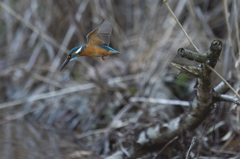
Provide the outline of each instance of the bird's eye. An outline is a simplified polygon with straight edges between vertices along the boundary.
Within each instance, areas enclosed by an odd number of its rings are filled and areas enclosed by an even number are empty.
[[[70,59],[71,57],[71,55],[70,55],[66,58]]]

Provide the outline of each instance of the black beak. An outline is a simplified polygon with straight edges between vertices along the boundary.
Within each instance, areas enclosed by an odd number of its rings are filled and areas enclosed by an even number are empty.
[[[65,67],[70,60],[70,58],[67,58],[61,66],[59,70],[60,71]]]

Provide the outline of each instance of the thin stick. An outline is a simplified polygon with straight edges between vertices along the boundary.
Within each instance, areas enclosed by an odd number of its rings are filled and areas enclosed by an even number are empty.
[[[38,109],[35,109],[27,111],[26,110],[16,113],[16,114],[5,117],[5,120],[0,122],[0,126],[2,124],[4,124],[11,121],[21,118],[27,115],[28,114],[29,114],[37,110]]]
[[[77,139],[81,139],[88,136],[102,133],[105,133],[109,131],[109,128],[105,128],[103,129],[99,129],[91,131],[85,132],[81,134],[79,134],[75,136]]]
[[[229,17],[228,13],[230,13],[228,11],[227,0],[224,0],[224,11],[226,20],[228,35],[229,37],[230,47],[232,47],[231,34],[229,21]]]
[[[154,159],[155,159],[161,154],[159,153],[163,153],[161,152],[174,141],[179,138],[178,137],[177,135],[176,137],[175,137],[172,139],[166,144],[164,146],[159,152]]]
[[[226,84],[233,92],[240,100],[240,95],[235,91],[233,87],[231,87],[231,86],[222,76],[209,65],[208,64],[204,64],[213,72]]]
[[[238,16],[237,12],[238,13],[237,9],[237,5],[236,7],[237,3],[236,0],[234,0],[234,12],[235,22],[236,34],[237,40],[238,52],[239,56],[238,54],[239,58],[238,60],[240,63],[240,42],[239,35],[240,37],[239,33],[238,20],[237,14]]]
[[[233,52],[232,45],[231,28],[230,30],[229,16],[228,5],[227,3],[229,2],[227,0],[223,0],[224,6],[224,11],[227,27],[228,35],[230,47],[230,51],[233,57],[234,61],[236,61],[237,60]]]
[[[121,149],[125,155],[129,158],[131,157],[131,156],[125,148],[123,147],[122,142],[122,138],[119,139],[119,144]]]
[[[177,105],[186,106],[190,106],[190,105],[189,101],[174,100],[166,99],[160,99],[152,98],[136,97],[131,97],[130,100],[130,102],[145,102],[152,103],[171,105]]]
[[[178,20],[175,15],[166,1],[167,0],[163,0],[163,1],[169,10],[176,21],[184,33],[187,38],[191,44],[195,49],[198,53],[200,53],[199,51],[188,35],[187,33],[182,26]],[[206,64],[205,64],[208,68],[214,72],[221,80],[223,80],[224,83],[233,91],[236,96],[240,99],[240,96],[238,94],[231,86],[225,79],[224,81],[224,78],[219,74],[210,66]]]
[[[191,144],[186,154],[186,159],[189,159],[190,158],[190,154],[192,149],[196,142],[196,138],[195,135],[192,139]]]
[[[218,152],[217,154],[219,155],[221,152],[222,154],[222,152],[230,143],[233,139],[234,139],[235,135],[234,133],[228,140],[227,142],[226,140],[226,142],[221,148]]]
[[[163,0],[163,1],[172,15],[175,20],[178,24],[184,33],[188,40],[198,53],[200,53],[200,52],[191,39],[188,35],[186,31],[184,29],[181,24],[178,20],[177,18],[168,4],[166,0]]]

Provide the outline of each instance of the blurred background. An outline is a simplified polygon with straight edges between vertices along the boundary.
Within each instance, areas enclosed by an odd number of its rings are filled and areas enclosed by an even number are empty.
[[[170,105],[147,102],[149,98],[160,99],[170,99],[188,101],[194,100],[195,94],[194,87],[196,80],[184,75],[177,76],[177,70],[170,65],[171,61],[187,65],[199,65],[195,62],[180,58],[177,54],[178,47],[194,50],[162,1],[156,0],[120,0],[54,0],[50,1],[34,0],[1,0],[0,5],[0,80],[0,110],[0,138],[1,146],[0,156],[5,159],[20,158],[18,159],[36,158],[103,158],[119,149],[119,139],[134,129],[140,129],[153,124],[163,124],[187,111],[188,107],[180,105]],[[236,23],[239,27],[240,18],[239,9],[235,14],[233,0],[226,1],[212,0],[168,0],[169,4],[181,23],[202,53],[207,51],[213,40],[218,39],[222,41],[224,45],[220,60],[215,69],[226,79],[232,81],[235,89],[239,86],[238,71],[235,67],[238,56],[237,36]],[[231,139],[232,135],[237,132],[236,119],[236,112],[230,112],[231,103],[218,103],[218,107],[207,122],[182,142],[181,147],[173,147],[174,151],[169,157],[183,157],[191,142],[192,135],[206,137],[201,148],[197,147],[193,150],[199,155],[207,156],[216,155],[218,149]],[[107,56],[104,62],[100,57],[79,57],[78,60],[72,61],[60,72],[59,67],[65,59],[69,50],[86,43],[86,35],[105,19],[110,19],[113,28],[110,45],[114,49],[120,51],[120,55]],[[238,134],[231,141],[237,142],[223,147],[228,151],[217,155],[227,157],[235,155],[240,151]],[[211,128],[216,125],[220,126],[216,130],[206,133]],[[214,76],[214,86],[221,81]],[[240,1],[236,0],[236,7],[240,9]],[[143,97],[146,102],[136,102]],[[142,158],[151,158],[151,154]],[[227,133],[231,134],[222,140]]]

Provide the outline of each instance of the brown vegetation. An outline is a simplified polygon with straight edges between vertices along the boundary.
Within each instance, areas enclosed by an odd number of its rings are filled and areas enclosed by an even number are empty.
[[[220,84],[221,80],[203,64],[200,70],[196,66],[200,63],[207,63],[232,84],[238,92],[240,76],[239,56],[240,52],[239,32],[240,20],[240,1],[235,0],[225,1],[214,0],[210,1],[168,0],[169,5],[182,25],[202,54],[208,51],[214,39],[219,39],[222,43],[221,59],[208,62],[206,57],[199,60],[188,56],[190,61],[176,54],[180,47],[182,51],[190,50],[195,51],[163,2],[155,0],[142,1],[116,0],[86,0],[44,1],[36,0],[16,1],[4,0],[0,5],[0,37],[0,77],[1,81],[0,86],[1,93],[0,100],[1,117],[0,134],[1,148],[0,157],[5,158],[68,158],[148,158],[195,158],[218,157],[227,158],[240,156],[239,115],[239,101],[230,90],[226,96],[227,88]],[[123,53],[119,55],[107,56],[104,62],[100,57],[80,57],[75,61],[71,61],[61,73],[59,68],[70,49],[86,43],[86,35],[105,19],[110,19],[113,28],[110,46]],[[186,74],[177,75],[176,69],[170,65],[172,61],[181,72]],[[193,76],[189,70],[195,71]]]

